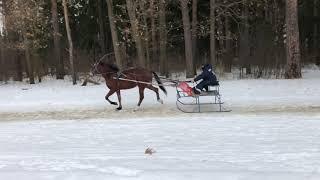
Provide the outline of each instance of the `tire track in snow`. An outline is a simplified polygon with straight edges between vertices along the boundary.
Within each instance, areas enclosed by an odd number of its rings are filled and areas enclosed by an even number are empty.
[[[270,113],[280,114],[285,113],[306,113],[310,115],[314,115],[320,117],[320,106],[301,105],[299,106],[284,106],[280,107],[272,106],[249,106],[245,107],[235,106],[230,106],[233,112],[223,113],[192,113],[194,114],[187,113],[183,113],[177,110],[175,106],[170,106],[156,107],[143,107],[137,111],[133,108],[129,108],[119,111],[110,108],[92,109],[78,108],[80,109],[68,109],[61,111],[62,110],[46,111],[22,112],[4,112],[0,113],[0,121],[25,120],[41,120],[45,119],[54,120],[71,120],[75,119],[79,120],[86,119],[129,119],[133,118],[150,117],[152,118],[157,117],[163,118],[170,117],[180,117],[201,116],[206,116],[216,114],[212,116],[224,116],[229,114],[232,115],[256,115]]]

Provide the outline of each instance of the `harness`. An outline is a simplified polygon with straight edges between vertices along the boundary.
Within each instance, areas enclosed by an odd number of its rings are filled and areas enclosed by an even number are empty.
[[[110,78],[115,80],[119,80],[117,82],[117,86],[119,86],[119,82],[122,81],[134,82],[138,85],[139,84],[153,85],[157,85],[156,83],[141,81],[140,82],[137,78],[138,75],[134,73],[126,72],[126,74],[123,72],[132,69],[134,69],[134,67],[131,67],[123,70],[108,72],[100,72],[97,67],[97,66],[107,54],[106,54],[95,63],[93,65],[94,69],[96,73],[94,74],[106,75],[110,75],[115,74],[115,76]],[[165,78],[167,80],[168,80],[175,85],[176,85],[178,81],[173,80]],[[128,75],[132,75],[134,77],[132,78],[128,78]],[[163,83],[162,86],[164,86]]]

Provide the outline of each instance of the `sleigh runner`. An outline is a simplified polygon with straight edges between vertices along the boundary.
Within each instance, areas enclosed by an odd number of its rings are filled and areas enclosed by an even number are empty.
[[[232,110],[228,110],[223,107],[223,103],[221,99],[221,95],[219,91],[219,85],[215,86],[209,86],[209,90],[207,91],[203,91],[199,94],[194,94],[192,88],[185,82],[180,82],[176,87],[177,96],[176,105],[179,110],[186,113],[190,113],[211,112],[229,112]]]

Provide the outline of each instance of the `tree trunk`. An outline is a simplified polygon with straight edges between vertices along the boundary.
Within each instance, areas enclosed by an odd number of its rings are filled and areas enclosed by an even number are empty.
[[[61,56],[60,38],[61,36],[59,28],[58,16],[57,7],[57,1],[55,0],[51,0],[51,9],[52,19],[53,31],[54,49],[54,55],[56,67],[56,78],[59,79],[64,79],[65,72],[64,71],[64,64],[63,59]]]
[[[73,81],[73,85],[77,84],[76,83],[76,75],[74,66],[73,53],[73,44],[72,39],[70,26],[69,21],[68,13],[68,9],[67,5],[66,0],[62,0],[64,12],[65,22],[67,34],[69,47],[69,57],[71,72],[72,77]]]
[[[42,81],[42,73],[43,75],[42,70],[42,66],[40,57],[37,53],[34,57],[34,61],[33,61],[34,63],[35,73],[38,78],[39,83],[43,82]]]
[[[138,58],[138,65],[144,67],[145,67],[145,54],[144,50],[142,46],[142,42],[139,31],[139,26],[138,28],[139,23],[138,19],[136,17],[136,11],[135,13],[136,8],[134,7],[136,7],[133,1],[134,0],[126,0],[127,9],[130,21],[132,33],[132,36],[135,42],[137,50]]]
[[[159,32],[160,50],[160,74],[166,76],[168,76],[168,68],[167,55],[167,51],[166,47],[167,41],[166,22],[166,13],[165,9],[166,5],[166,0],[160,0],[159,5],[159,27],[160,25]]]
[[[301,58],[300,51],[299,28],[298,23],[298,9],[297,0],[286,0],[286,35],[287,33],[286,39],[287,37],[286,46],[286,55],[287,63],[286,67],[285,78],[290,79],[297,78],[301,78],[301,67],[300,62]]]
[[[225,60],[225,71],[230,73],[231,71],[232,65],[233,51],[232,53],[231,42],[232,42],[231,37],[232,39],[231,35],[230,24],[229,17],[225,17],[225,25],[226,43]]]
[[[113,47],[116,61],[117,65],[121,68],[123,67],[123,58],[120,48],[120,41],[119,43],[116,27],[113,12],[113,1],[111,0],[106,0],[108,9],[108,14],[110,27],[111,31]]]
[[[318,23],[314,23],[313,38],[313,47],[315,59],[318,59],[319,57],[318,41],[319,40],[318,29],[319,25]],[[320,0],[314,0],[314,17],[317,18],[318,18],[319,15],[318,10],[319,6],[318,1]]]
[[[182,17],[184,30],[184,34],[185,50],[186,66],[186,74],[187,78],[190,78],[194,76],[193,62],[192,57],[193,57],[192,48],[191,30],[190,27],[190,20],[188,8],[188,0],[180,0],[181,6]]]
[[[215,0],[210,0],[210,62],[214,67],[217,64],[216,59],[216,45],[215,28],[216,30],[215,23],[215,9],[216,3],[215,5]]]
[[[219,16],[217,20],[218,24],[217,25],[217,29],[219,36],[218,40],[220,52],[220,54],[218,54],[218,65],[219,69],[218,69],[221,73],[224,72],[224,68],[223,64],[225,63],[224,61],[225,49],[224,44],[223,29],[223,25],[224,27],[223,21],[221,16]]]
[[[30,51],[29,47],[30,45],[29,41],[25,36],[24,38],[25,57],[26,63],[27,73],[29,77],[30,84],[35,84],[34,73],[33,65],[32,60],[30,57]]]
[[[194,69],[193,67],[194,72],[192,73],[196,74],[196,67],[197,63],[198,63],[196,59],[197,53],[197,28],[198,24],[197,17],[197,5],[198,0],[192,0],[192,50]]]
[[[16,73],[16,79],[14,80],[18,81],[21,81],[22,83],[23,79],[23,69],[22,64],[21,60],[22,62],[20,50],[16,50],[16,60],[15,58],[16,63],[14,64],[16,64],[16,68],[17,72],[16,71],[17,75]]]
[[[4,27],[2,27],[3,33],[3,34],[0,38],[1,42],[0,43],[1,59],[0,60],[0,81],[8,82],[7,81],[8,77],[7,76],[7,71],[5,65],[5,48],[5,24],[6,26],[5,19],[6,21],[5,17],[7,9],[6,5],[6,1],[2,0],[2,6],[1,10],[2,22],[3,20],[2,24]]]
[[[151,21],[151,31],[152,47],[152,62],[154,62],[158,60],[157,55],[157,50],[156,33],[156,22],[157,14],[155,14],[155,3],[154,1],[156,0],[150,0],[150,16],[149,14]]]
[[[241,66],[246,68],[246,74],[250,74],[250,58],[249,39],[249,30],[248,19],[249,13],[247,0],[243,0],[244,11],[243,11],[242,15],[244,19],[243,26],[240,33],[240,40],[239,55]]]
[[[149,33],[147,19],[147,14],[143,12],[147,11],[147,9],[145,7],[145,1],[143,0],[139,0],[139,2],[140,10],[142,11],[142,15],[144,30],[143,28],[144,32],[143,43],[145,48],[146,54],[145,53],[146,59],[145,66],[148,68],[150,68],[150,59],[149,42]]]
[[[103,4],[103,0],[97,0],[98,15],[99,31],[99,42],[102,54],[106,54],[106,43],[105,39],[104,22],[104,17],[102,12]]]
[[[7,74],[5,59],[5,54],[4,41],[4,37],[1,38],[0,47],[1,45],[0,50],[1,51],[0,54],[1,52],[0,59],[0,81],[4,81],[6,83],[8,79]]]

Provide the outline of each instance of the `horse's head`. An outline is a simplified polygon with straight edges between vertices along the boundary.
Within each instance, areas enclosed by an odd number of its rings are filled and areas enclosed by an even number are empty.
[[[104,61],[99,61],[97,62],[93,65],[91,70],[92,74],[106,74],[116,72],[120,71],[119,70],[119,69],[116,65],[103,62]]]
[[[104,72],[104,65],[105,67],[104,62],[100,61],[99,61],[95,63],[94,63],[91,68],[91,72],[93,75],[100,74]]]

